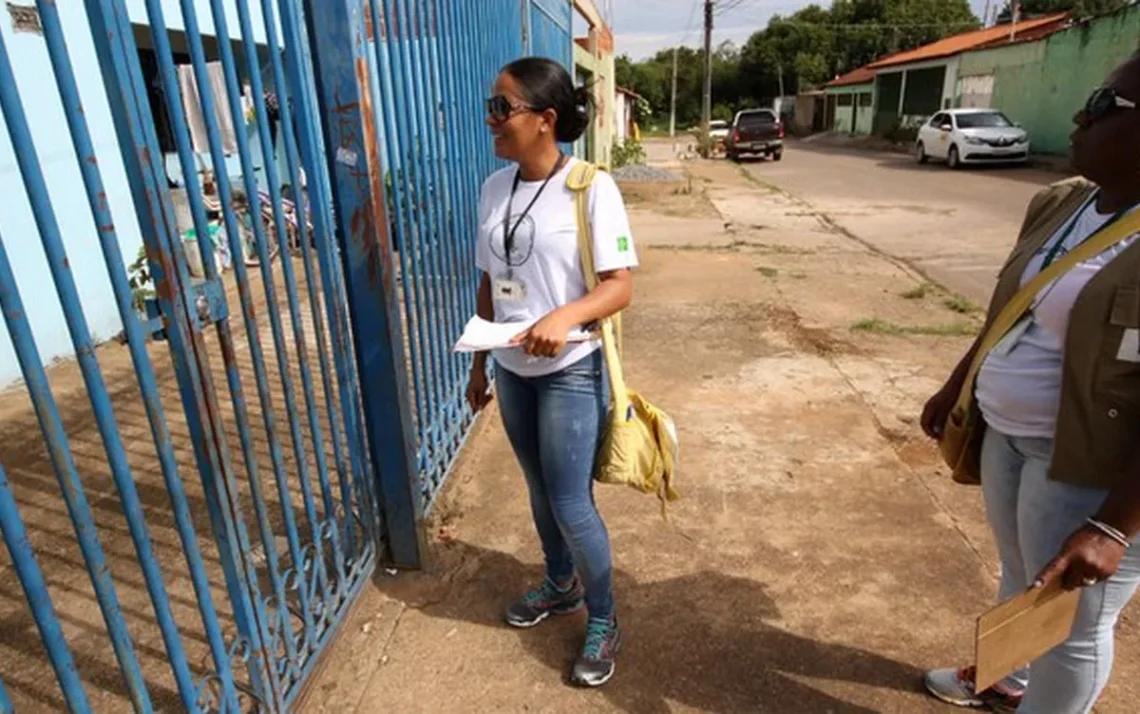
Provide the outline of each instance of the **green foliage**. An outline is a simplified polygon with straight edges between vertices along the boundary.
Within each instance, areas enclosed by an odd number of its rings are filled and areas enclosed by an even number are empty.
[[[145,311],[146,300],[153,298],[156,294],[153,288],[148,259],[145,250],[145,246],[140,246],[136,260],[127,266],[128,276],[128,284],[132,291],[133,302],[136,310]]]
[[[728,119],[739,109],[771,105],[771,99],[783,94],[788,97],[887,55],[921,46],[945,37],[978,28],[979,23],[966,0],[835,0],[829,8],[812,4],[788,16],[773,16],[766,29],[754,34],[741,48],[728,41],[715,49],[713,56],[713,118]],[[634,90],[647,100],[657,118],[669,116],[672,85],[673,49],[667,49],[644,61],[635,62],[625,55],[616,60],[616,84]],[[677,51],[677,127],[683,132],[699,123],[702,103],[704,51],[681,46]],[[1127,2],[1123,0],[1036,0],[1040,2]]]
[[[612,153],[612,164],[614,169],[634,164],[644,164],[646,160],[646,153],[642,145],[631,137],[622,142],[615,142]]]
[[[1020,4],[1020,19],[1028,19],[1061,12],[1072,12],[1076,17],[1085,18],[1110,14],[1128,6],[1131,0],[1023,0]],[[1007,3],[997,17],[998,23],[1009,23],[1012,17],[1012,5]]]

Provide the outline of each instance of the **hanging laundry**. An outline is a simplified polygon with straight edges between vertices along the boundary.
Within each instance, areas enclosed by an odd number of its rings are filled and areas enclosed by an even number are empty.
[[[207,130],[207,121],[213,121],[219,130],[223,153],[229,155],[237,153],[237,141],[229,106],[229,102],[223,69],[221,62],[210,62],[206,66],[215,113],[214,117],[207,117],[203,111],[199,93],[199,88],[191,65],[182,65],[178,66],[178,75],[186,118],[195,152],[208,155],[210,151]]]

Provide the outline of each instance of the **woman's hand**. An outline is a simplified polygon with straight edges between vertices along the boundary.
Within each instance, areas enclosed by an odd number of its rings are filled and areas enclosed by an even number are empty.
[[[518,335],[512,340],[512,344],[520,345],[529,356],[552,358],[558,356],[566,346],[568,335],[574,324],[564,309],[559,309],[550,313],[526,331]]]
[[[926,435],[933,439],[937,440],[941,438],[950,414],[959,395],[957,390],[952,388],[952,384],[948,384],[927,401],[921,416],[921,426]]]
[[[478,364],[470,371],[468,386],[466,392],[467,401],[473,412],[477,414],[481,411],[492,401],[493,397],[489,389],[485,368]]]
[[[1091,586],[1108,579],[1116,573],[1120,566],[1126,550],[1124,546],[1091,526],[1084,526],[1072,534],[1066,541],[1057,556],[1039,573],[1033,586],[1040,587],[1059,578],[1064,588],[1068,590]]]

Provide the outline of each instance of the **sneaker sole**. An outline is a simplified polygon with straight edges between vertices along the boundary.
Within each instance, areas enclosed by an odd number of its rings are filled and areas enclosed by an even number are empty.
[[[506,624],[517,629],[530,629],[536,627],[550,617],[555,616],[559,617],[572,615],[581,611],[586,607],[584,602],[573,608],[565,610],[555,610],[544,612],[537,618],[531,621],[513,620],[509,617],[505,618]]]
[[[581,688],[590,689],[600,688],[606,684],[612,679],[616,672],[616,663],[606,676],[597,680],[588,680],[577,678],[571,678],[571,683],[576,686]]]
[[[972,700],[966,701],[954,699],[937,691],[924,682],[924,687],[930,695],[942,702],[962,708],[977,709],[982,709],[987,708],[987,704],[979,700]]]

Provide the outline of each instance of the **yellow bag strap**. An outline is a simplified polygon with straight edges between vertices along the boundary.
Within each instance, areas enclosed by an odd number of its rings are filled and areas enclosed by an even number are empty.
[[[571,170],[567,179],[567,186],[575,195],[577,226],[577,236],[582,270],[588,290],[593,291],[600,282],[595,267],[592,230],[589,212],[589,190],[599,169],[596,165],[580,160]],[[601,320],[603,348],[608,370],[615,413],[624,415],[630,405],[622,371],[620,314]]]
[[[963,412],[969,408],[973,399],[975,379],[988,354],[1022,318],[1032,305],[1037,295],[1046,287],[1073,267],[1100,254],[1125,239],[1140,232],[1140,212],[1134,211],[1129,215],[1102,230],[1041,272],[1020,289],[992,322],[983,337],[978,350],[967,373],[963,388],[954,408],[954,412]],[[1078,220],[1075,215],[1068,220]]]

